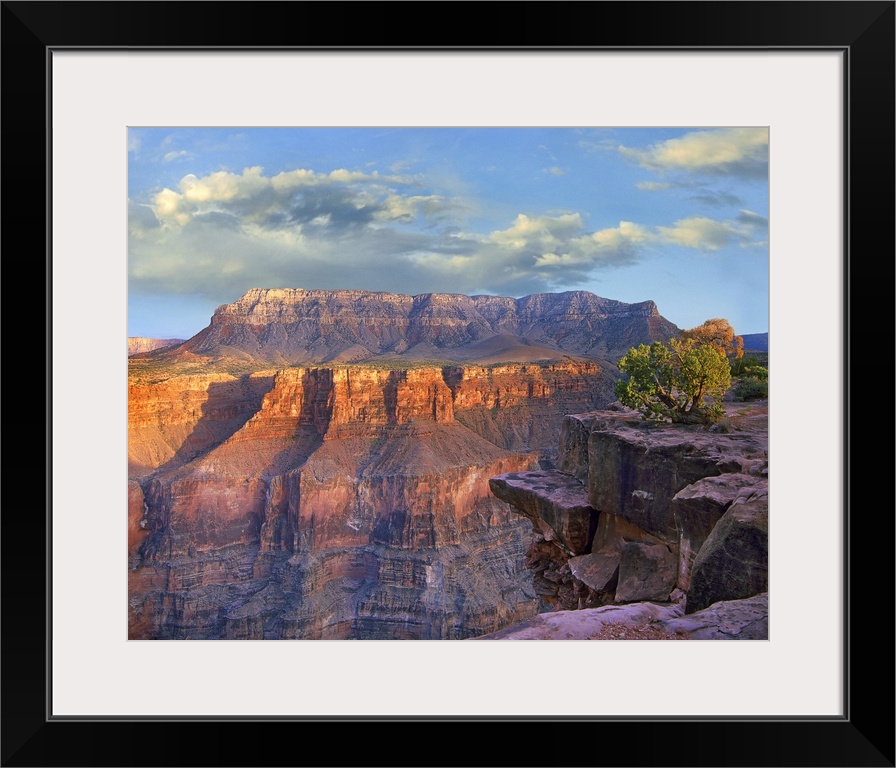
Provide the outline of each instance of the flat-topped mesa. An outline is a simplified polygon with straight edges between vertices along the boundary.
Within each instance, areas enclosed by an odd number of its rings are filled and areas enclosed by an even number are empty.
[[[227,356],[285,364],[365,361],[380,356],[446,361],[479,361],[561,359],[568,355],[613,359],[625,353],[632,346],[676,336],[679,329],[660,315],[654,301],[628,304],[581,291],[529,295],[518,299],[498,296],[430,293],[411,295],[353,290],[255,289],[231,303],[217,308],[208,327],[171,353],[174,360],[179,355]]]
[[[427,293],[414,295],[358,290],[311,290],[286,288],[274,289],[252,288],[233,303],[218,306],[212,318],[212,324],[230,322],[252,324],[299,321],[347,312],[381,313],[386,319],[401,315],[423,317],[439,315],[441,319],[465,320],[470,313],[477,313],[494,331],[512,329],[519,321],[530,323],[550,318],[578,321],[619,316],[644,317],[660,317],[657,306],[652,300],[636,303],[628,303],[604,298],[585,291],[533,294],[517,299],[510,297],[440,293]]]

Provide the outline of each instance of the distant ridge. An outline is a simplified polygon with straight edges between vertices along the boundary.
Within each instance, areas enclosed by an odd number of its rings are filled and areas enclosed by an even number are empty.
[[[128,337],[128,356],[149,352],[159,349],[174,346],[183,343],[184,339],[158,339],[143,337]]]
[[[343,363],[393,359],[479,363],[560,359],[564,357],[615,360],[637,344],[668,339],[680,333],[678,327],[661,316],[653,300],[630,304],[604,298],[582,291],[535,294],[519,298],[477,295],[427,293],[416,296],[356,290],[253,289],[232,303],[217,308],[208,327],[166,355],[174,359],[232,359],[273,364]]]
[[[744,349],[759,351],[768,351],[768,333],[748,334],[742,335],[744,345]]]

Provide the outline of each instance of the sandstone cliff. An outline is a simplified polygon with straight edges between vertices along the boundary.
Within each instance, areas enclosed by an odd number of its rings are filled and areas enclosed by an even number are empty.
[[[715,639],[766,639],[768,574],[768,460],[767,406],[763,403],[747,406],[728,404],[725,428],[650,424],[625,408],[568,416],[564,420],[556,469],[507,473],[490,480],[491,491],[532,524],[533,534],[527,557],[542,611],[595,610],[593,617],[574,617],[565,622],[570,637],[608,637],[601,628],[615,622],[629,623],[629,636],[636,639],[632,629],[649,621],[662,632]],[[548,624],[541,621],[502,631],[498,638],[532,639]],[[618,606],[641,605],[619,612]],[[726,621],[730,631],[718,629]]]
[[[489,477],[553,464],[563,414],[607,404],[614,379],[594,363],[567,361],[509,366],[459,366],[389,369],[360,366],[302,367],[244,375],[216,374],[132,380],[129,395],[129,484],[130,636],[135,639],[228,638],[458,639],[493,631],[534,614],[538,603],[525,561],[530,526],[489,492]]]
[[[233,303],[217,308],[209,326],[177,349],[171,356],[262,361],[279,366],[299,364],[368,361],[372,359],[404,357],[420,360],[472,362],[523,361],[561,358],[566,355],[615,360],[636,344],[671,338],[679,329],[661,316],[652,300],[634,304],[605,299],[584,291],[532,295],[521,298],[451,294],[407,295],[343,290],[253,289]]]

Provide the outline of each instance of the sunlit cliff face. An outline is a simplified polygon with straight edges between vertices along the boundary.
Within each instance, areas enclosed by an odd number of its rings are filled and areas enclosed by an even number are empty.
[[[242,376],[225,374],[180,376],[153,383],[133,381],[129,393],[130,499],[130,617],[132,638],[328,638],[461,638],[489,632],[536,612],[537,600],[525,562],[532,526],[489,492],[489,477],[535,467],[555,454],[561,413],[592,408],[608,397],[613,381],[593,362],[536,365],[452,366],[388,370],[362,366],[306,367]]]

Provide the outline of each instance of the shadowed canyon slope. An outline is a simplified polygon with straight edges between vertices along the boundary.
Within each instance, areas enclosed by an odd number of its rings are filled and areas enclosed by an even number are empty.
[[[435,295],[412,297],[344,291],[257,291],[217,310],[210,326],[181,346],[132,357],[129,385],[129,636],[133,639],[460,639],[497,631],[538,611],[539,602],[526,561],[532,526],[489,491],[489,477],[555,466],[563,415],[603,408],[613,399],[615,367],[595,360],[621,346],[665,337],[671,327],[649,302],[631,306],[580,293],[510,299]],[[347,364],[322,361],[377,356],[394,361]],[[234,359],[242,363],[241,373],[224,372]],[[582,319],[592,302],[603,312]],[[516,362],[469,363],[517,356]],[[438,366],[414,358],[439,359]]]

